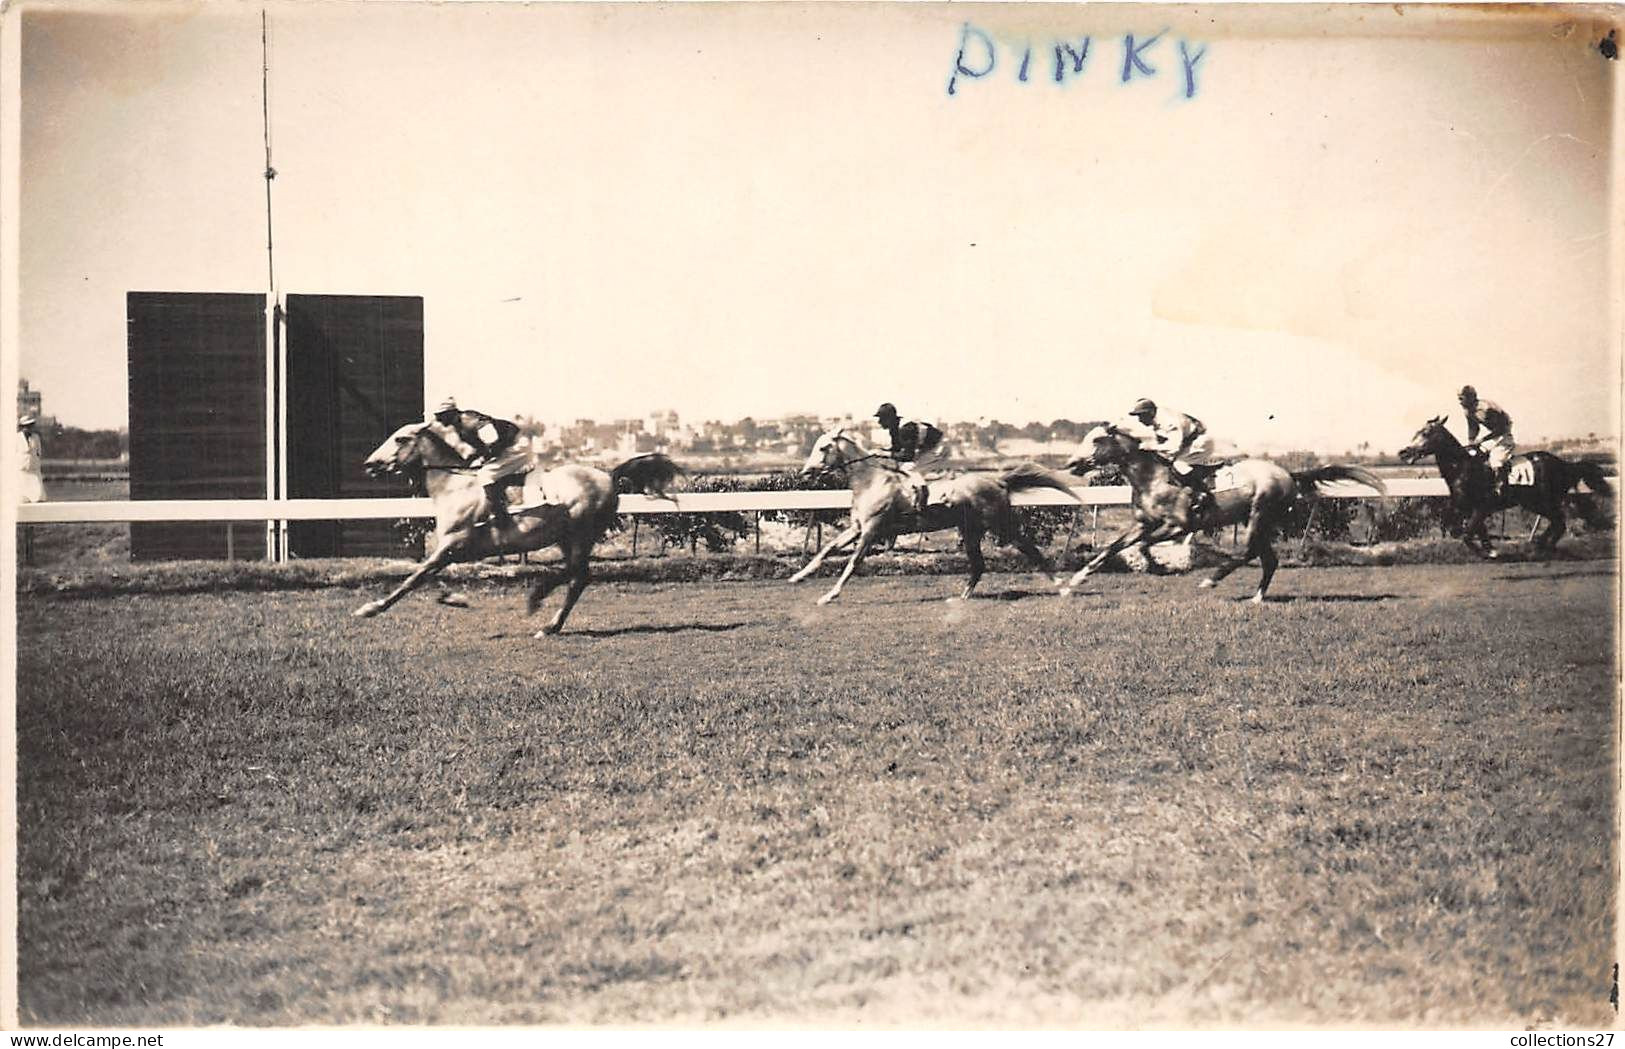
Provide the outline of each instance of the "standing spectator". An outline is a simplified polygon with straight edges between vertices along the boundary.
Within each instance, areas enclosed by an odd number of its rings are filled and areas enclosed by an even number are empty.
[[[44,501],[45,497],[42,475],[42,441],[36,430],[37,420],[33,415],[24,415],[18,421],[19,486],[20,502],[31,503]]]

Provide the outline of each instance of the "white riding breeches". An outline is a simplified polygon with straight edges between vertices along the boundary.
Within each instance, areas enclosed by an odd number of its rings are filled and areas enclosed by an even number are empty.
[[[1487,439],[1480,444],[1486,456],[1486,462],[1493,470],[1500,470],[1510,461],[1515,449],[1515,444],[1513,436],[1509,433]]]

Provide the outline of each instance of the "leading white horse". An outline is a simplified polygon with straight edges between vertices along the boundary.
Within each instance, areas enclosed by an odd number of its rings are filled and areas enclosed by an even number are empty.
[[[568,465],[528,475],[511,519],[487,521],[485,494],[475,474],[427,423],[403,425],[371,453],[363,465],[370,475],[402,473],[420,480],[434,506],[436,521],[434,550],[394,592],[358,608],[353,615],[365,617],[379,615],[451,563],[477,561],[492,556],[558,546],[564,557],[564,565],[550,567],[529,594],[526,607],[533,613],[553,586],[568,580],[569,586],[561,609],[537,637],[559,632],[588,582],[591,550],[615,522],[621,488],[670,500],[665,490],[681,469],[661,454],[640,455],[608,471],[580,465]]]

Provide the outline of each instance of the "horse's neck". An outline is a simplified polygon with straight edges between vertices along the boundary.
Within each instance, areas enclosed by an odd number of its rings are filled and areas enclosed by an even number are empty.
[[[1154,453],[1137,451],[1130,455],[1123,467],[1123,472],[1128,479],[1131,487],[1137,490],[1149,489],[1159,478],[1169,473],[1169,469]]]
[[[874,456],[863,454],[859,458],[849,461],[844,467],[847,477],[849,487],[855,491],[883,482],[890,477],[898,475],[899,471],[892,468],[880,459]]]
[[[470,489],[474,482],[474,474],[465,471],[435,467],[426,469],[423,475],[423,485],[425,493],[433,500]]]
[[[1434,451],[1434,457],[1442,476],[1448,481],[1460,475],[1470,463],[1470,457],[1465,448],[1452,440],[1438,441],[1438,446]]]

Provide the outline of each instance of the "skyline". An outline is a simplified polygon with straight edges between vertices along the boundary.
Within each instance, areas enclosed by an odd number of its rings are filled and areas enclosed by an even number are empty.
[[[1469,383],[1511,411],[1523,440],[1616,431],[1618,358],[1608,286],[1613,73],[1571,13],[1336,13],[1035,8],[555,8],[270,6],[270,102],[278,291],[424,296],[427,401],[449,394],[487,411],[557,422],[673,409],[686,418],[868,415],[882,399],[923,417],[1014,421],[1118,417],[1140,395],[1192,414],[1237,444],[1270,447],[1396,446]],[[256,291],[266,286],[258,12],[207,5],[23,12],[21,368],[76,425],[123,425],[123,295],[130,290]],[[1089,56],[1075,75],[1076,50],[1052,54],[1089,36]],[[1022,53],[1043,76],[1018,79]]]

